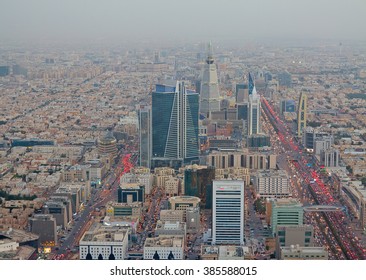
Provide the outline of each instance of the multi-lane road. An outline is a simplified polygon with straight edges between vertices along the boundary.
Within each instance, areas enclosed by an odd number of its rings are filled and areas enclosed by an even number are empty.
[[[65,230],[59,242],[61,244],[55,249],[53,258],[62,259],[66,259],[70,253],[75,252],[76,254],[79,241],[84,233],[89,227],[95,218],[93,213],[103,207],[110,201],[117,199],[117,188],[118,190],[120,176],[125,173],[130,171],[133,166],[136,159],[135,155],[125,154],[121,156],[122,160],[113,168],[113,172],[109,172],[104,180],[102,188],[92,190],[91,196],[89,200],[82,208],[83,208],[80,212],[73,216],[73,220],[67,230]]]
[[[287,153],[288,165],[297,172],[292,172],[287,168],[292,178],[297,175],[302,184],[294,190],[295,196],[300,197],[302,201],[316,204],[336,206],[342,206],[338,200],[333,195],[330,188],[319,174],[320,169],[316,161],[303,152],[300,146],[290,133],[287,127],[279,118],[265,98],[262,98],[263,109],[267,118],[271,124],[277,135],[278,143],[282,152]],[[357,238],[349,225],[349,220],[344,212],[322,212],[316,214],[312,217],[308,218],[309,221],[315,222],[315,226],[321,229],[319,238],[329,250],[331,256],[337,259],[366,259],[366,251]],[[280,162],[285,159],[280,157]]]

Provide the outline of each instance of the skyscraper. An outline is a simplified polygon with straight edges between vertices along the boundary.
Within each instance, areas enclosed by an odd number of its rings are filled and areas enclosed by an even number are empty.
[[[199,153],[198,133],[199,101],[199,97],[198,93],[186,89],[184,82],[177,81],[173,83],[171,82],[156,85],[156,91],[152,93],[152,153],[153,161],[163,163],[159,165],[171,164],[175,165],[178,161],[180,166],[184,163],[189,163],[198,159]]]
[[[211,42],[208,47],[208,55],[206,61],[203,72],[202,77],[200,96],[200,113],[201,113],[209,117],[210,116],[210,112],[215,111],[220,111],[220,99],[218,81],[216,65],[214,63],[212,47]]]
[[[260,98],[256,91],[256,89],[254,85],[252,92],[249,96],[248,125],[248,135],[256,134],[260,133],[260,123],[261,105]]]
[[[307,114],[307,95],[305,91],[302,91],[300,94],[298,106],[297,123],[297,133],[299,138],[300,138],[303,132],[303,130],[306,126]]]
[[[213,235],[212,240],[212,245],[221,244],[229,244],[244,245],[244,181],[240,180],[229,180],[221,181],[213,180],[213,213],[212,220],[213,218],[212,231]]]
[[[250,73],[248,75],[248,82],[249,80],[248,85],[249,92],[248,90],[249,97],[251,95],[252,95],[254,87],[255,87],[254,81]]]
[[[140,166],[142,166],[150,168],[151,166],[152,143],[151,119],[151,107],[147,106],[141,106],[140,110],[139,111],[139,139],[140,143],[139,148],[139,162]]]

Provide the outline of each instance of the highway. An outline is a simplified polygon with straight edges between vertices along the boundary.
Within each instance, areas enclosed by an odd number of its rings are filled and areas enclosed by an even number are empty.
[[[55,250],[53,258],[62,259],[67,259],[68,254],[78,252],[77,246],[82,236],[92,223],[95,217],[94,218],[93,212],[104,206],[110,201],[117,201],[117,188],[118,190],[120,176],[129,171],[133,167],[137,156],[129,154],[121,155],[122,160],[114,167],[114,171],[108,173],[104,181],[102,188],[96,189],[92,189],[91,197],[84,207],[84,209],[75,215],[71,224],[71,228],[65,231],[65,235],[60,240],[60,245],[57,250]]]
[[[283,150],[289,156],[288,166],[295,170],[299,180],[301,180],[301,185],[294,191],[296,197],[300,197],[302,201],[310,200],[311,203],[322,205],[327,205],[341,207],[343,206],[333,196],[329,186],[324,183],[324,180],[319,173],[320,167],[317,162],[304,153],[300,146],[290,133],[289,130],[276,114],[271,106],[263,96],[262,99],[262,107],[268,120],[277,134],[280,145]],[[323,229],[324,237],[323,242],[326,241],[327,247],[331,249],[331,253],[338,259],[366,259],[366,251],[360,243],[349,225],[349,219],[342,211],[337,212],[322,212],[309,219],[313,221],[315,220],[319,227]],[[286,171],[291,171],[287,167]]]

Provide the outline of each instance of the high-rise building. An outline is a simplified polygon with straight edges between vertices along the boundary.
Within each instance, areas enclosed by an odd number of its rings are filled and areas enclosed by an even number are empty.
[[[260,98],[256,91],[256,89],[254,85],[252,92],[253,93],[249,95],[249,107],[248,114],[249,112],[248,119],[248,135],[257,134],[261,133],[260,132],[260,125],[261,105]]]
[[[211,42],[208,47],[208,53],[202,76],[200,96],[200,113],[210,117],[210,113],[213,111],[220,111],[220,98],[218,82],[217,71],[216,66],[214,63],[212,47]]]
[[[173,161],[177,161],[179,166],[185,163],[190,163],[198,160],[199,152],[198,134],[199,102],[199,96],[196,92],[186,89],[184,82],[177,81],[173,83],[161,84],[156,85],[156,91],[152,93],[152,154],[153,160],[161,161],[169,165]]]
[[[247,101],[248,101],[248,85],[244,84],[236,84],[236,96],[235,94],[236,99],[236,103],[241,103]]]
[[[250,72],[248,75],[248,92],[249,96],[252,95],[253,91],[255,86],[254,81]]]
[[[47,243],[53,243],[53,245],[57,244],[56,219],[50,214],[37,214],[33,216],[35,217],[29,219],[30,225],[30,231],[39,235],[39,241],[41,245]]]
[[[147,106],[141,106],[139,112],[139,139],[140,143],[139,148],[139,162],[140,166],[142,166],[150,168],[151,166],[152,142],[152,138],[151,121],[152,120],[151,115],[151,107]]]
[[[302,91],[300,94],[298,106],[297,123],[297,133],[298,137],[301,137],[303,130],[306,126],[307,116],[307,95],[305,91]]]
[[[240,180],[224,180],[216,181],[213,181],[213,213],[212,217],[213,221],[212,226],[212,245],[220,244],[243,245],[244,243],[244,181]]]
[[[211,166],[203,166],[194,165],[190,166],[187,166],[184,172],[184,191],[185,195],[199,197],[201,200],[201,204],[202,208],[208,209],[212,209],[212,182],[215,178],[215,168]]]

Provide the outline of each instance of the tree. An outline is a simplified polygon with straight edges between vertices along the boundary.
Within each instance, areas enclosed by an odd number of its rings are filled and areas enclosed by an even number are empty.
[[[366,177],[363,177],[361,180],[362,184],[366,187]]]

